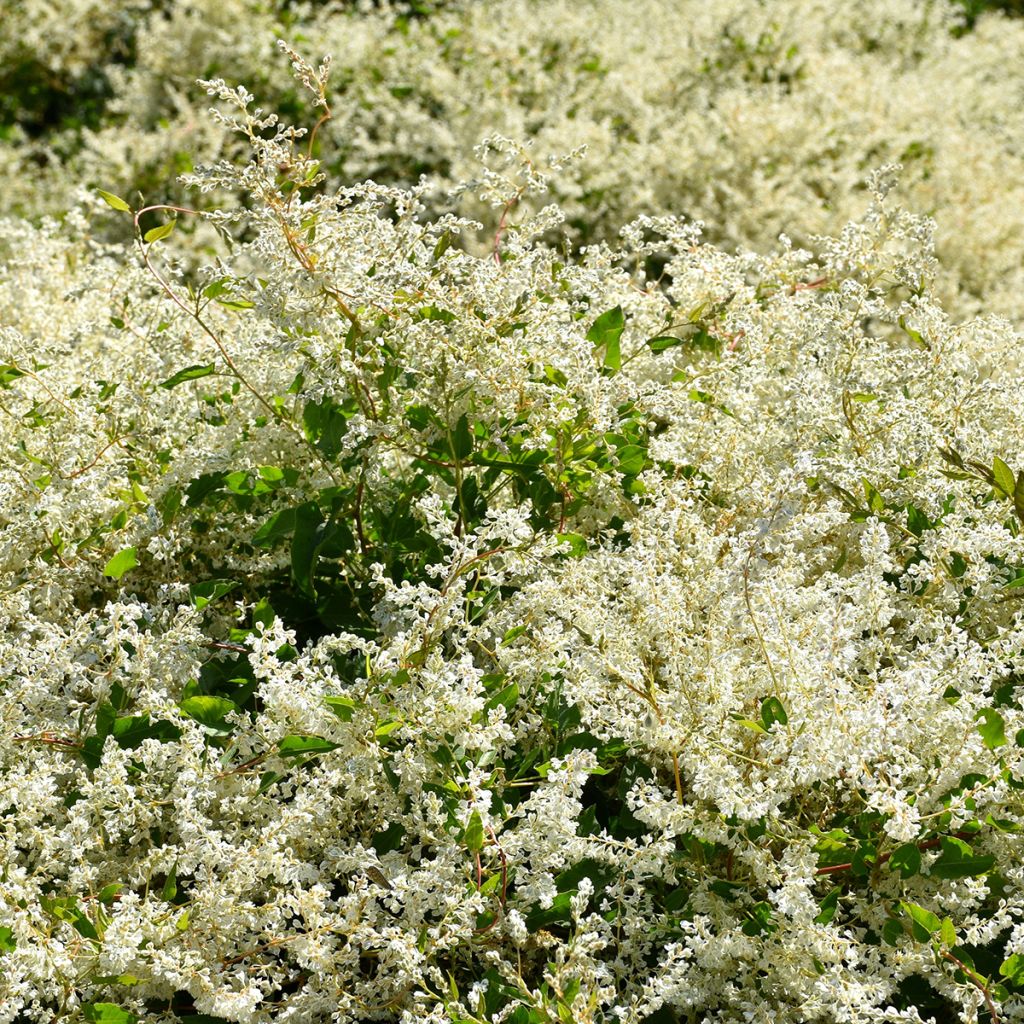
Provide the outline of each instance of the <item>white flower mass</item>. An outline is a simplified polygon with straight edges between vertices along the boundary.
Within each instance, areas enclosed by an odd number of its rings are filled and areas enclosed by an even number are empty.
[[[364,1024],[835,1024],[1024,1022],[1024,21],[932,0],[336,2],[26,0],[1,14],[0,82],[24,109],[0,107],[0,461],[0,1024]],[[80,120],[52,113],[61,88],[79,104]]]

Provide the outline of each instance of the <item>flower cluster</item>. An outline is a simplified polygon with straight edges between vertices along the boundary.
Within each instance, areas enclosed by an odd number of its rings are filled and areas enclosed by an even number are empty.
[[[213,74],[244,82],[274,108],[312,123],[318,115],[273,55],[276,38],[335,57],[331,119],[320,132],[322,168],[336,187],[365,179],[409,188],[429,174],[428,206],[436,215],[450,210],[448,192],[478,173],[474,147],[494,133],[528,143],[536,167],[574,150],[578,154],[549,184],[565,215],[564,230],[575,243],[613,242],[621,225],[641,214],[681,214],[707,223],[708,238],[727,249],[769,252],[782,231],[802,246],[860,216],[864,175],[885,162],[902,161],[905,200],[937,220],[938,294],[955,317],[997,312],[1024,324],[1023,121],[1018,67],[1024,24],[991,13],[963,32],[961,8],[944,0],[856,0],[837,9],[822,0],[697,2],[520,0],[455,3],[312,4],[286,0],[134,0],[129,4],[27,0],[5,15],[5,38],[0,43],[0,89],[26,98],[8,119],[0,102],[0,130],[9,140],[0,157],[6,187],[0,208],[29,216],[62,213],[77,202],[82,184],[167,197],[166,182],[198,162],[239,155],[231,135],[205,117],[206,100],[194,79]],[[467,198],[460,211],[484,222],[489,240],[503,211]],[[79,118],[56,116],[72,101],[84,112]],[[539,208],[526,193],[516,198],[523,210]]]

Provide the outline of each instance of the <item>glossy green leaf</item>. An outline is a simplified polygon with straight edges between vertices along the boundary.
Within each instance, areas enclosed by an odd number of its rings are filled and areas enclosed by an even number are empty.
[[[210,375],[215,372],[214,365],[210,364],[201,365],[197,364],[185,368],[179,371],[165,381],[160,382],[159,387],[169,390],[185,382],[202,378]]]
[[[951,837],[940,837],[941,854],[938,860],[930,866],[930,874],[935,877],[946,879],[954,879],[980,876],[991,870],[995,863],[995,857],[991,855],[975,856],[970,846],[961,840]]]
[[[209,604],[230,592],[238,586],[236,581],[225,579],[215,579],[188,586],[191,602],[197,610],[202,610]]]
[[[1001,714],[993,708],[982,708],[976,717],[983,720],[977,727],[978,731],[981,735],[985,746],[993,750],[1008,743],[1005,731],[1005,723]]]
[[[901,877],[905,879],[914,876],[920,872],[922,860],[919,848],[914,843],[906,843],[897,848],[892,854],[888,862],[890,870],[898,871]]]
[[[172,220],[164,224],[153,228],[146,232],[143,237],[145,242],[151,244],[165,238],[171,234],[175,226],[176,221]]]
[[[434,263],[445,253],[452,243],[452,236],[450,232],[445,230],[438,238],[433,249],[432,256]]]
[[[647,452],[644,447],[637,445],[624,445],[616,450],[616,456],[619,471],[626,476],[635,476],[642,472],[646,464]]]
[[[292,577],[303,593],[315,597],[315,590],[313,577],[319,548],[324,536],[321,530],[323,519],[319,508],[315,502],[306,502],[295,509],[295,523],[291,551],[291,561]]]
[[[1014,474],[1010,467],[1002,460],[997,456],[993,458],[992,475],[996,486],[1006,497],[1013,498],[1016,484]]]
[[[583,556],[587,553],[589,546],[585,537],[580,534],[574,533],[558,533],[556,536],[559,541],[568,545],[568,554],[570,558],[578,558]]]
[[[769,731],[776,722],[784,726],[788,724],[788,713],[779,698],[775,696],[770,696],[761,703],[760,716],[765,729]]]
[[[123,883],[111,883],[101,889],[97,895],[98,901],[105,905],[110,905],[125,887]]]
[[[167,875],[161,890],[161,897],[165,902],[169,902],[173,901],[178,892],[177,883],[177,863],[175,863]]]
[[[932,522],[925,513],[912,504],[908,504],[906,508],[907,520],[907,528],[914,535],[919,537],[933,526]]]
[[[96,1002],[83,1004],[81,1008],[83,1017],[91,1024],[136,1024],[138,1017],[112,1003]]]
[[[96,191],[105,201],[109,206],[116,210],[123,212],[130,212],[130,206],[123,199],[112,193],[102,189],[97,188]]]
[[[471,815],[465,829],[464,836],[464,843],[470,852],[477,853],[481,852],[484,846],[484,830],[481,816],[478,811],[474,810]]]
[[[342,696],[327,696],[323,700],[330,710],[343,722],[351,722],[357,703],[354,699]]]
[[[278,751],[282,756],[291,757],[306,757],[330,752],[338,748],[337,744],[315,735],[294,734],[284,737],[278,744]]]
[[[135,547],[128,547],[115,554],[106,564],[103,571],[104,575],[119,581],[128,571],[137,566],[137,553]]]
[[[916,904],[902,901],[901,907],[911,920],[912,933],[917,940],[923,942],[929,941],[932,935],[939,931],[941,924],[939,919],[935,914]]]
[[[8,388],[12,381],[25,376],[25,372],[12,364],[0,364],[0,388]]]
[[[235,702],[223,697],[202,695],[189,696],[180,702],[179,707],[183,714],[207,728],[217,731],[230,731],[231,727],[226,724],[225,717],[231,712],[239,710]]]
[[[514,682],[506,686],[487,701],[484,706],[486,710],[492,710],[500,706],[504,707],[509,712],[519,699],[520,692],[518,684]]]
[[[738,724],[744,727],[760,734],[766,735],[768,731],[762,723],[757,721],[740,717],[733,717],[733,720]]]
[[[659,353],[674,347],[680,346],[685,343],[683,339],[672,336],[658,336],[647,340],[646,344],[653,353]]]
[[[291,534],[295,530],[296,514],[295,508],[287,508],[274,513],[256,532],[252,538],[252,544],[263,547],[270,547],[277,541]]]
[[[1012,984],[1016,986],[1024,987],[1024,955],[1018,954],[1013,954],[1000,965],[999,972],[1001,976],[1005,978]]]
[[[462,461],[466,459],[473,453],[473,436],[469,426],[467,417],[464,413],[458,420],[452,435],[452,454],[457,460]]]
[[[620,339],[624,329],[625,319],[621,306],[617,306],[602,314],[594,321],[587,333],[587,339],[594,347],[595,351],[604,348],[604,366],[614,372],[621,368],[621,356]]]
[[[831,890],[819,903],[819,913],[814,919],[815,922],[821,924],[827,924],[831,922],[835,914],[838,907],[838,900],[842,890],[837,887]]]

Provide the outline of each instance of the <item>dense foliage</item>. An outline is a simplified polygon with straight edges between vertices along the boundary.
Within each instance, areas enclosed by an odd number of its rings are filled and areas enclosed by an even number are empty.
[[[1,73],[11,77],[2,160],[18,172],[0,239],[0,1021],[485,1024],[740,1022],[1024,1021],[1024,445],[1018,189],[1024,127],[1005,80],[987,78],[1023,37],[1017,23],[925,2],[831,5],[511,2],[380,6],[189,0],[101,6],[80,0],[54,25],[35,1],[14,8],[21,29],[0,41]],[[266,54],[275,33],[339,57],[318,66]],[[952,74],[972,89],[951,99],[924,87]],[[864,111],[848,97],[874,80],[879,104]],[[692,45],[662,64],[684,21]],[[707,215],[711,242],[686,213]]]

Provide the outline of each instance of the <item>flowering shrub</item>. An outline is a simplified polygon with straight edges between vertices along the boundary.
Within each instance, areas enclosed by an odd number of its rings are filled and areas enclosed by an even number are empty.
[[[196,76],[244,81],[273,107],[311,125],[313,112],[272,54],[275,37],[287,38],[305,50],[336,54],[334,116],[320,134],[322,169],[335,187],[364,179],[410,188],[427,172],[433,184],[422,199],[435,216],[453,210],[446,191],[477,173],[473,147],[492,133],[530,142],[536,164],[583,146],[587,150],[551,181],[552,194],[567,215],[563,229],[576,243],[614,242],[621,224],[641,214],[683,214],[706,222],[709,238],[729,250],[772,251],[781,231],[806,246],[818,232],[835,234],[862,209],[864,175],[885,162],[902,161],[904,200],[937,220],[938,294],[955,317],[997,312],[1024,324],[1024,126],[1018,65],[1024,42],[1024,24],[990,13],[962,34],[963,7],[932,0],[855,0],[837,9],[823,0],[690,2],[591,0],[489,0],[485,3],[317,4],[283,0],[134,0],[129,3],[23,1],[5,14],[0,71],[0,169],[7,185],[0,208],[27,216],[62,213],[79,201],[81,185],[168,196],[166,182],[199,162],[239,156],[231,137],[205,118]],[[485,239],[492,236],[502,212],[468,198],[460,212],[486,223]],[[66,117],[70,98],[81,116]]]
[[[541,197],[573,176],[498,136],[466,195],[498,225],[482,251],[473,221],[424,209],[432,186],[330,185],[315,157],[317,140],[333,130],[326,72],[291,54],[313,130],[292,129],[220,79],[207,82],[220,124],[250,151],[185,176],[205,213],[102,195],[130,245],[99,240],[85,215],[0,226],[0,446],[0,778],[0,1021],[321,1021],[552,1022],[1024,1020],[1024,618],[1024,432],[1018,335],[999,317],[954,323],[933,299],[932,223],[892,203],[890,171],[874,175],[860,217],[811,251],[724,252],[679,217],[645,216],[571,256],[545,244],[567,214]]]

